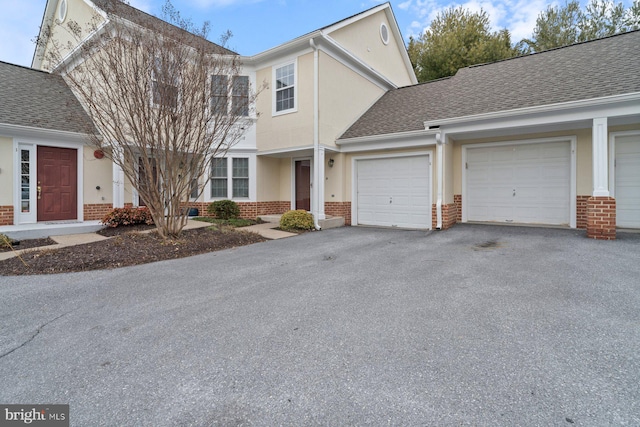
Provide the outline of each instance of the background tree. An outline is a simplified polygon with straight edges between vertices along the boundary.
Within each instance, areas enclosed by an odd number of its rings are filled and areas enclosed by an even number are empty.
[[[459,7],[447,9],[437,15],[427,30],[417,39],[411,38],[408,47],[408,52],[418,79],[421,82],[454,75],[461,68],[476,64],[490,62],[515,56],[518,52],[512,46],[508,30],[504,29],[497,32],[491,32],[490,21],[486,12],[482,11],[475,13]]]
[[[70,57],[63,59],[70,45],[58,42],[55,32],[61,30],[59,21],[42,34],[46,36],[37,42],[47,44],[45,60],[55,72],[61,73],[86,110],[100,134],[88,130],[90,144],[103,150],[106,156],[122,169],[126,177],[149,209],[160,235],[165,239],[178,236],[187,221],[187,211],[183,206],[190,198],[203,192],[206,177],[214,156],[222,154],[236,143],[252,123],[250,110],[256,95],[248,88],[248,79],[240,75],[240,62],[236,54],[206,40],[208,23],[198,29],[182,18],[168,1],[164,10],[166,19],[179,26],[173,26],[150,18],[141,25],[123,17],[138,12],[119,1],[106,1],[101,4],[111,20],[106,28],[100,28],[102,17],[96,16],[84,31],[74,22],[67,23],[64,30],[72,35],[79,47]],[[81,44],[86,35],[95,31],[96,35]]]
[[[562,6],[550,6],[538,16],[531,40],[525,39],[518,43],[518,49],[525,53],[537,52],[603,37],[640,28],[640,0],[636,0],[630,8],[626,10],[622,3],[616,3],[606,0],[592,0],[582,10],[578,0],[573,0]]]

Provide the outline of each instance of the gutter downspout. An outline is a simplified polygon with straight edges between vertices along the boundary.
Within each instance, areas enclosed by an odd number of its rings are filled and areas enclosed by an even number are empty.
[[[314,108],[313,112],[314,120],[313,147],[314,156],[313,157],[314,161],[313,178],[313,191],[314,201],[312,213],[314,220],[314,226],[316,230],[321,230],[318,217],[319,217],[320,191],[322,187],[320,184],[320,179],[319,148],[319,53],[313,38],[309,39],[309,43],[314,52]]]
[[[437,199],[436,206],[437,218],[436,229],[441,231],[442,227],[442,208],[444,189],[444,169],[443,171],[444,161],[443,157],[444,155],[444,148],[443,150],[444,138],[441,132],[436,135],[436,153],[438,173],[437,176]]]

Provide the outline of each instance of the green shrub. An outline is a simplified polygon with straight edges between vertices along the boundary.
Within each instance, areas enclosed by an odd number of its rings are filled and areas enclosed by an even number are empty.
[[[310,230],[314,228],[313,216],[305,210],[291,210],[282,215],[280,222],[280,228],[283,230]]]
[[[217,218],[227,220],[233,218],[238,218],[240,215],[240,210],[238,204],[231,200],[220,200],[209,204],[207,208],[207,212],[211,215],[215,215]]]
[[[116,208],[111,211],[103,218],[101,222],[109,227],[127,226],[143,224],[151,225],[155,223],[147,207],[142,207],[136,208],[126,207],[124,208]]]

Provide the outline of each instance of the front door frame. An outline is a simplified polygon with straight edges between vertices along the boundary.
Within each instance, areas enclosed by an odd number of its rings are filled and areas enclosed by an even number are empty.
[[[47,146],[57,148],[62,148],[75,149],[77,153],[76,187],[77,189],[77,219],[72,221],[84,222],[84,200],[83,196],[84,192],[83,182],[84,144],[52,139],[42,139],[22,138],[13,138],[13,152],[14,150],[13,162],[14,220],[14,224],[22,224],[37,223],[37,205],[36,190],[37,168],[37,146]],[[21,150],[26,150],[30,150],[30,165],[31,183],[30,190],[31,212],[23,215],[21,211],[21,167],[20,162]]]
[[[291,159],[291,180],[292,184],[291,189],[291,209],[293,210],[297,209],[296,204],[296,176],[295,165],[297,161],[303,161],[308,160],[310,163],[310,212],[314,212],[315,203],[313,196],[313,188],[314,166],[313,157],[296,157]]]

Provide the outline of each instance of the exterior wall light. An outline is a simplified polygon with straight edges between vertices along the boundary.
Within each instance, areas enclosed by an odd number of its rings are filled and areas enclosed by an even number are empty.
[[[330,158],[328,161],[328,165],[329,167],[333,167],[335,162],[333,158]]]

